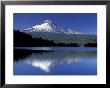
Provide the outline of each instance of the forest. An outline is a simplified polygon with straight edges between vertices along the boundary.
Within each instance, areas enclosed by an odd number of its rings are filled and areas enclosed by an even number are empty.
[[[41,38],[34,38],[29,34],[22,32],[21,32],[18,30],[14,30],[14,47],[41,47],[46,46],[50,47],[54,46],[59,47],[59,46],[68,47],[81,47],[76,43],[69,43],[69,44],[58,42],[60,43],[56,42],[58,43],[54,42],[54,40],[49,40]],[[84,47],[97,47],[97,44],[95,43],[88,43],[84,44]]]

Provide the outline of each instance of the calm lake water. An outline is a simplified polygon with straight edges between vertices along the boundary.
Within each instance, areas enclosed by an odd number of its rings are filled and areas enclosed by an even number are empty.
[[[27,47],[29,48],[23,47],[16,47],[14,50],[14,61],[13,70],[14,75],[97,75],[97,48],[82,48],[76,47],[78,48],[72,47]]]

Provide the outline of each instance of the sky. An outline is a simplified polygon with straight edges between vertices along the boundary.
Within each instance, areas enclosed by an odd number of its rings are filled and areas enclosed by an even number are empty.
[[[75,31],[85,33],[93,34],[97,34],[97,14],[95,13],[14,13],[13,18],[13,24],[15,31],[16,29],[23,30],[29,28],[36,25],[41,25],[39,24],[43,23],[44,20],[49,20],[53,21],[54,24],[58,26],[65,29],[68,28],[69,28]]]

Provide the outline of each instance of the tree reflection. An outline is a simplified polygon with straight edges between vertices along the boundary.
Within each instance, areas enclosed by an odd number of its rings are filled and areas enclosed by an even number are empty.
[[[14,61],[25,60],[23,61],[27,64],[29,64],[34,67],[39,68],[44,71],[46,72],[50,72],[53,67],[64,64],[70,64],[77,61],[82,60],[89,59],[93,59],[96,55],[96,51],[65,51],[49,50],[31,50],[19,49],[15,49],[14,52]]]

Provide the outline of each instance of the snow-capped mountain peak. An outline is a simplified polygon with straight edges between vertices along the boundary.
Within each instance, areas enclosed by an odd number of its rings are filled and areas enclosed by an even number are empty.
[[[34,31],[49,31],[47,32],[53,31],[53,28],[47,23],[42,23],[44,24],[36,25],[32,27]]]
[[[49,20],[45,20],[44,22],[39,25],[36,25],[31,28],[26,29],[24,29],[29,31],[32,32],[53,32],[55,27],[52,23],[53,22]]]
[[[44,23],[48,23],[52,24],[53,22],[50,20],[44,20]]]
[[[49,32],[60,33],[73,34],[83,34],[78,32],[71,30],[73,29],[65,29],[58,27],[50,20],[44,20],[43,23],[42,23],[38,25],[36,25],[30,28],[26,29],[24,29],[25,31],[34,32]]]

